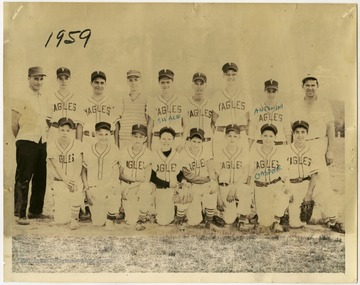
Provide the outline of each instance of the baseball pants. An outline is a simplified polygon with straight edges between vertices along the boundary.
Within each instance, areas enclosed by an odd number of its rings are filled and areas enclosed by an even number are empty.
[[[258,217],[258,223],[263,226],[267,227],[272,225],[275,220],[275,216],[279,217],[283,216],[285,211],[289,204],[289,194],[284,194],[283,189],[283,183],[279,182],[278,183],[272,184],[266,187],[261,187],[255,186],[255,202],[256,210]]]
[[[226,207],[222,213],[223,218],[226,224],[233,224],[236,219],[238,215],[249,215],[251,211],[252,195],[251,191],[249,186],[245,184],[241,184],[241,186],[236,188],[235,194],[238,200],[238,205],[236,205],[236,201],[230,202],[227,201],[227,197],[230,190],[234,187],[233,185],[225,186],[220,186],[220,194],[223,201]]]
[[[215,210],[217,203],[217,193],[213,189],[214,193],[210,194],[211,189],[210,187],[211,183],[208,183],[201,184],[193,184],[191,187],[191,192],[193,196],[193,199],[189,206],[187,211],[188,225],[197,225],[201,223],[203,219],[202,212],[202,208],[206,209]]]
[[[88,189],[87,194],[90,198],[93,204],[92,207],[90,204],[91,217],[93,225],[98,226],[103,226],[107,219],[107,215],[110,213],[114,215],[118,212],[119,206],[119,202],[121,198],[120,196],[121,194],[119,189],[114,188],[110,186],[97,185],[95,186],[89,186],[89,191]]]
[[[316,206],[320,211],[322,219],[335,218],[338,214],[338,209],[337,200],[334,192],[330,183],[330,177],[329,168],[326,164],[325,156],[327,148],[327,138],[323,138],[309,141],[308,142],[310,145],[313,152],[316,156],[319,168],[316,185],[313,194],[313,200],[316,201]]]
[[[291,183],[291,193],[293,197],[292,201],[289,205],[289,222],[291,227],[299,227],[304,226],[307,224],[300,221],[300,211],[301,213],[300,207],[306,194],[308,189],[309,182],[310,181],[306,180],[303,181],[299,183]]]
[[[71,221],[72,215],[72,209],[77,209],[76,214],[77,216],[79,212],[80,206],[83,202],[84,197],[82,189],[83,189],[83,185],[80,181],[77,186],[77,190],[74,192],[70,192],[66,185],[65,185],[63,181],[53,181],[52,186],[54,197],[54,222],[57,224],[65,224]]]
[[[125,222],[130,225],[136,225],[139,219],[140,215],[144,216],[148,214],[148,213],[151,208],[152,201],[154,196],[153,193],[154,186],[151,184],[146,182],[134,187],[130,184],[122,183],[122,191],[123,195],[122,204],[124,209],[125,215]]]
[[[44,200],[46,189],[46,178],[47,174],[46,167],[46,160],[47,154],[46,147],[46,143],[42,143],[41,138],[39,143],[25,140],[18,140],[16,143],[16,159],[17,165],[15,177],[15,189],[14,194],[15,210],[15,214],[22,218],[26,217],[26,213],[28,204],[28,194],[30,181],[32,181],[32,185],[31,192],[29,212],[33,214],[41,214],[43,210]]]
[[[174,189],[170,188],[167,188],[163,189],[156,189],[155,199],[156,209],[156,220],[159,225],[167,225],[171,223],[174,219],[174,204],[173,200],[174,194]]]

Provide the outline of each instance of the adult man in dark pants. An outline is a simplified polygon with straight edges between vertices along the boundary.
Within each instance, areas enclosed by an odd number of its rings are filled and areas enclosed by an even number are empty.
[[[32,186],[29,211],[27,217],[30,219],[43,219],[48,218],[46,215],[42,214],[46,187],[46,146],[47,128],[45,111],[46,107],[45,97],[40,92],[45,74],[41,67],[30,67],[28,71],[28,76],[29,88],[19,102],[12,107],[12,130],[16,140],[16,159],[17,165],[15,179],[15,216],[19,217],[17,223],[21,225],[27,225],[29,222],[26,217],[29,187],[30,181],[32,181]]]

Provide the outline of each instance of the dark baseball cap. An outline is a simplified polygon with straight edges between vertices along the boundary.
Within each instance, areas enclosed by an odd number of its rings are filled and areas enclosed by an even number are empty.
[[[141,124],[135,124],[137,125],[133,125],[132,128],[132,132],[131,132],[132,134],[139,133],[140,133],[146,136],[147,134],[147,127]]]
[[[174,129],[170,127],[162,127],[164,128],[160,129],[159,133],[159,137],[162,137],[160,136],[164,133],[170,133],[174,138],[176,135],[176,133]]]
[[[238,70],[238,68],[236,64],[235,63],[229,62],[230,63],[225,63],[222,68],[223,73],[227,73],[226,72],[231,69],[237,72]]]
[[[193,77],[192,81],[195,82],[196,80],[200,80],[204,82],[205,83],[207,82],[207,78],[205,74],[201,73],[195,73],[193,76]]]
[[[46,73],[45,75],[42,67],[30,67],[28,70],[28,75],[29,77],[42,76],[46,76]]]
[[[174,72],[169,69],[163,69],[161,70],[160,70],[158,74],[158,78],[159,80],[163,77],[167,77],[173,80],[174,78]]]
[[[266,130],[270,130],[271,131],[276,135],[278,132],[278,131],[275,125],[271,124],[266,124],[262,126],[260,130],[262,135]]]
[[[310,76],[305,77],[302,81],[303,86],[304,85],[306,81],[310,80],[314,80],[318,82],[318,79],[316,77]]]
[[[293,133],[297,128],[305,128],[308,132],[309,128],[309,124],[306,121],[300,120],[296,121],[292,124],[292,129]]]
[[[58,78],[59,77],[63,75],[70,77],[71,75],[71,73],[69,69],[64,67],[60,67],[62,68],[58,68],[56,72]]]
[[[106,82],[106,76],[104,72],[100,71],[94,71],[91,75],[91,82],[92,82],[97,78],[99,77],[105,80]]]
[[[270,79],[270,80],[265,81],[264,86],[266,87],[264,88],[265,90],[270,89],[274,89],[278,90],[278,82],[274,80]]]
[[[190,130],[190,135],[188,139],[190,139],[190,140],[195,137],[197,137],[201,139],[202,140],[204,140],[205,136],[205,134],[203,130],[199,128],[193,128],[191,129]]]
[[[98,131],[101,129],[104,129],[110,131],[111,129],[111,124],[107,122],[98,122],[95,126],[95,130]]]
[[[129,70],[127,73],[127,78],[132,77],[136,77],[141,78],[141,72],[136,70]]]
[[[226,135],[227,134],[231,131],[233,131],[237,133],[238,134],[240,134],[241,129],[240,126],[239,126],[235,124],[229,124],[231,125],[227,125],[225,131]]]
[[[59,128],[60,126],[69,125],[71,129],[74,129],[75,125],[75,123],[70,118],[62,117],[63,118],[59,119],[58,124]]]

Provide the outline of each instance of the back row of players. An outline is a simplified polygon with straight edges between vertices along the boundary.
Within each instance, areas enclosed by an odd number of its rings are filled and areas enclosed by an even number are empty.
[[[71,76],[70,69],[60,67],[57,71],[59,88],[50,99],[47,120],[49,127],[48,157],[54,168],[55,222],[67,222],[69,212],[65,211],[63,203],[72,204],[72,228],[78,228],[77,215],[81,202],[83,188],[91,205],[92,222],[112,228],[115,217],[121,204],[125,212],[126,222],[143,229],[143,223],[149,214],[156,214],[157,224],[165,225],[174,221],[181,225],[186,217],[189,226],[199,224],[204,218],[208,227],[213,221],[214,214],[222,217],[228,225],[236,221],[238,227],[247,223],[252,203],[255,207],[260,227],[270,228],[275,231],[283,231],[279,221],[287,209],[290,216],[290,226],[295,228],[304,226],[298,215],[301,201],[315,199],[321,211],[322,217],[331,229],[343,232],[343,227],[336,219],[337,209],[331,204],[333,200],[327,166],[333,161],[332,149],[334,137],[334,119],[329,103],[317,96],[318,80],[314,77],[307,77],[302,80],[305,97],[295,102],[292,108],[277,100],[278,82],[274,80],[266,80],[264,88],[266,97],[263,103],[253,106],[249,95],[241,92],[237,78],[238,66],[233,63],[226,63],[222,68],[225,86],[209,100],[206,96],[207,77],[202,73],[194,73],[193,78],[194,96],[186,98],[173,93],[174,73],[168,69],[160,70],[158,77],[161,94],[151,99],[141,94],[141,72],[134,70],[128,71],[127,78],[130,89],[129,95],[122,98],[105,96],[106,76],[101,70],[91,73],[92,96],[83,101],[76,97],[69,87]],[[192,202],[177,203],[175,218],[173,196],[179,190],[179,182],[191,183]],[[76,133],[72,139],[68,135],[74,128]],[[73,197],[67,202],[65,190]],[[80,147],[80,140],[86,145]]]

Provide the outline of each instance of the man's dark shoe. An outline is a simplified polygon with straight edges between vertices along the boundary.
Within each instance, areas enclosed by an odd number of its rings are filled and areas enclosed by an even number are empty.
[[[20,219],[16,220],[16,223],[20,225],[29,225],[30,223],[31,222],[27,219],[25,218],[27,217],[22,217],[24,218],[18,218]]]
[[[34,214],[29,212],[27,216],[29,220],[30,219],[50,219],[51,217],[52,216],[41,214],[43,213],[38,214]]]

